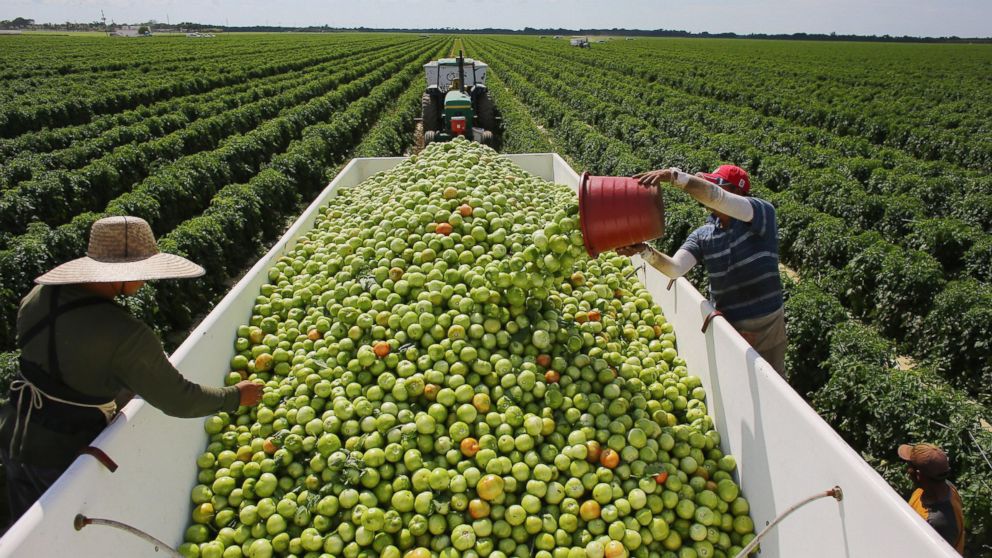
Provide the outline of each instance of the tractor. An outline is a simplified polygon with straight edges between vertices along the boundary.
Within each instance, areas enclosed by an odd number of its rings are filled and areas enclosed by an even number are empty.
[[[457,58],[445,58],[425,64],[427,87],[422,97],[422,119],[425,143],[447,141],[459,136],[492,146],[496,124],[495,109],[484,82],[488,68],[485,63],[464,57],[460,50]]]

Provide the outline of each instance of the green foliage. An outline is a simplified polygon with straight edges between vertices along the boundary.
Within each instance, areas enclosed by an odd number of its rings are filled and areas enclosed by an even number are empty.
[[[18,360],[19,356],[19,351],[13,351],[0,353],[0,405],[6,404],[9,393],[10,383],[18,372],[19,368]]]
[[[987,283],[992,283],[992,236],[985,236],[979,240],[969,249],[964,258],[967,275],[975,278],[980,281]]]
[[[500,79],[497,73],[493,72],[487,75],[487,85],[490,95],[502,118],[502,129],[499,136],[500,140],[499,151],[506,153],[536,153],[554,151],[547,138],[534,122],[525,105],[518,100],[506,87]]]
[[[952,277],[960,274],[966,263],[965,256],[978,240],[987,236],[975,229],[974,225],[954,218],[937,218],[914,221],[911,227],[911,231],[907,239],[907,245],[932,255],[941,263],[945,276]]]
[[[833,334],[828,365],[830,377],[826,385],[813,396],[812,402],[820,414],[895,487],[907,492],[909,487],[903,466],[896,455],[896,448],[903,443],[930,442],[942,447],[950,456],[952,463],[952,480],[959,487],[964,503],[970,555],[980,555],[980,549],[992,541],[992,469],[982,455],[992,444],[992,433],[982,428],[981,421],[988,418],[988,409],[946,384],[931,370],[924,367],[901,371],[891,365],[892,347],[869,328],[854,322],[848,322],[837,327]]]
[[[950,283],[947,288],[935,298],[930,315],[921,324],[919,337],[916,344],[921,354],[935,354],[934,360],[943,374],[973,394],[979,395],[988,403],[992,403],[992,286],[969,279]]]
[[[836,326],[847,320],[847,315],[842,305],[835,297],[822,291],[814,282],[807,280],[794,284],[784,276],[786,288],[785,315],[788,337],[790,341],[786,356],[786,378],[796,391],[806,397],[824,385],[828,379],[827,370],[820,365],[830,357],[831,338]]]
[[[400,91],[399,87],[410,83],[423,61],[433,55],[438,43],[432,42],[399,57],[391,56],[391,50],[369,56],[367,62],[343,70],[305,86],[320,92],[332,90],[287,110],[246,134],[227,136],[218,149],[191,154],[163,166],[131,190],[113,199],[102,213],[79,213],[67,223],[53,228],[37,221],[29,225],[25,234],[17,237],[0,254],[0,275],[6,279],[0,290],[0,347],[13,347],[13,326],[20,298],[29,290],[34,278],[53,266],[85,253],[90,226],[95,220],[108,215],[134,215],[146,219],[160,236],[173,230],[183,222],[205,212],[215,196],[227,185],[253,179],[266,163],[290,177],[296,193],[313,192],[317,185],[322,185],[324,164],[315,163],[330,157],[340,157],[354,146],[382,109]],[[189,297],[159,298],[156,310],[146,310],[144,304],[133,304],[138,316],[153,317],[153,324],[165,331],[187,328],[206,307],[202,303],[216,295],[214,291],[193,296],[189,293],[207,286],[207,279],[188,282],[195,287],[190,292],[184,287],[164,287],[166,293],[185,292]],[[295,194],[265,201],[268,206],[283,208],[279,219],[264,219],[253,226],[272,237],[271,225],[280,228],[288,215],[283,202],[296,203]],[[249,257],[256,252],[235,249],[240,244],[226,243],[226,247]],[[201,233],[203,245],[216,241]],[[214,261],[199,262],[213,269]],[[225,275],[212,280],[223,282]]]

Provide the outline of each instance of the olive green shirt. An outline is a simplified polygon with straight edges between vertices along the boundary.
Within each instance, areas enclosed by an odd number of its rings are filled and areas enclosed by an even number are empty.
[[[124,389],[132,391],[168,415],[179,417],[199,417],[223,410],[234,411],[239,407],[240,391],[234,386],[222,388],[203,386],[185,379],[169,361],[158,338],[148,326],[114,303],[109,303],[88,306],[70,311],[59,316],[56,323],[57,356],[65,384],[83,394],[112,401]],[[69,465],[81,449],[90,443],[92,435],[71,435],[53,431],[37,424],[30,424],[21,452],[15,452],[15,457],[26,463],[56,467]],[[18,314],[17,329],[19,337],[48,315],[53,286],[37,286],[23,299]],[[48,371],[49,330],[45,329],[28,342],[22,350],[22,357]],[[16,413],[12,408],[17,399],[15,394],[0,414],[0,442],[6,450],[12,436]],[[60,288],[60,306],[77,299],[95,296],[79,285],[67,285]]]

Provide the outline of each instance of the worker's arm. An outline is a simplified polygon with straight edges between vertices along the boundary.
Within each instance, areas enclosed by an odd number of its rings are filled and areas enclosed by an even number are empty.
[[[261,386],[243,388],[239,385],[220,388],[201,385],[185,379],[166,357],[155,334],[148,327],[138,327],[118,348],[112,358],[112,365],[118,380],[158,409],[171,416],[186,418],[204,416],[220,411],[235,411],[240,404],[257,404],[256,396],[260,398]]]
[[[684,249],[680,249],[671,257],[659,251],[644,243],[637,244],[617,249],[618,254],[629,256],[639,255],[649,264],[670,278],[674,279],[682,276],[690,270],[697,262],[696,258],[688,251]]]
[[[754,209],[748,198],[731,193],[705,179],[684,172],[676,168],[668,168],[639,174],[634,176],[642,184],[646,186],[656,186],[663,182],[668,182],[685,191],[696,200],[711,209],[743,222],[751,222],[754,215]]]

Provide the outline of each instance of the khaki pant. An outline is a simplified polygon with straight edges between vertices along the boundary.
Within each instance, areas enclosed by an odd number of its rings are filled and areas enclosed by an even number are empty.
[[[787,345],[787,340],[783,307],[777,311],[765,316],[750,319],[742,320],[732,324],[751,345],[780,375],[784,375],[785,367],[785,356]]]

